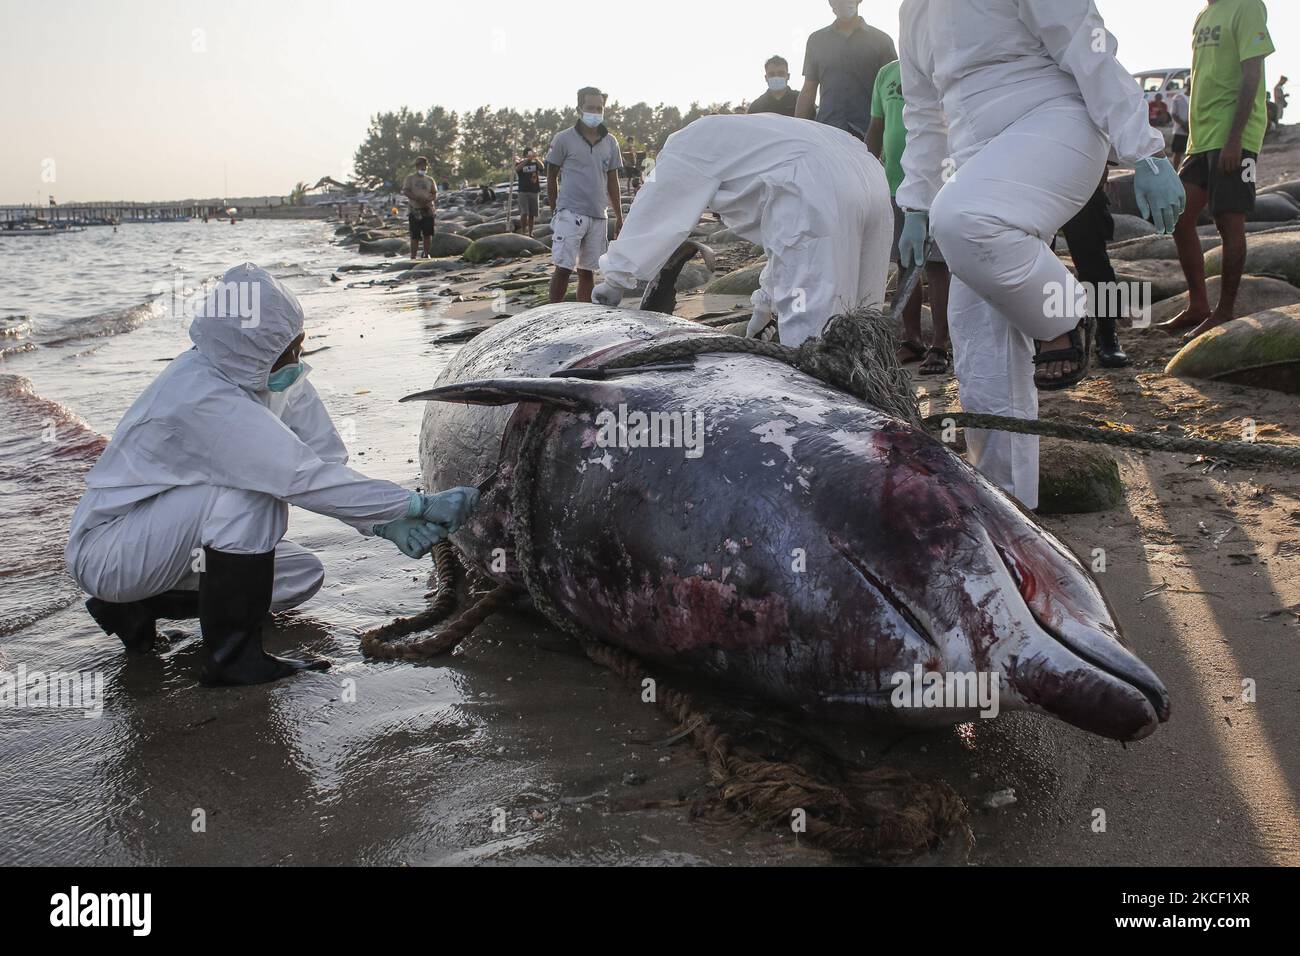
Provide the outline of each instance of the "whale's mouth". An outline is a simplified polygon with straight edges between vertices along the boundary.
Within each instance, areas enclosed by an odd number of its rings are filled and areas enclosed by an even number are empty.
[[[1069,599],[1043,586],[1026,566],[995,544],[997,552],[1017,588],[1025,609],[1044,636],[1050,637],[1069,657],[1027,669],[1015,683],[1029,701],[1079,727],[1121,740],[1135,740],[1147,736],[1171,716],[1169,693],[1154,672],[1122,644],[1118,632],[1107,622],[1096,622],[1070,612]],[[1080,707],[1081,698],[1092,702],[1086,710]]]

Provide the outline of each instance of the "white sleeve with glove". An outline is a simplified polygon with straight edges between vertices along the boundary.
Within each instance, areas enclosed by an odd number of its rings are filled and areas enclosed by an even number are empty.
[[[1075,78],[1092,120],[1108,137],[1119,161],[1132,164],[1145,157],[1163,154],[1165,144],[1162,135],[1150,126],[1148,107],[1140,87],[1116,58],[1118,41],[1107,29],[1092,0],[1018,0],[1020,19],[1032,33],[1040,39],[1050,55],[1062,69]]]

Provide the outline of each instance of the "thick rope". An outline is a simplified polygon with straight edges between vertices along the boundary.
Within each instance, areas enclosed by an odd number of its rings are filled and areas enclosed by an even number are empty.
[[[1230,442],[1137,432],[1060,422],[961,412],[942,413],[922,419],[908,374],[897,361],[897,339],[881,312],[864,309],[833,318],[821,338],[810,339],[797,348],[733,335],[700,335],[647,345],[612,359],[604,367],[621,369],[688,359],[701,354],[728,353],[751,354],[784,362],[905,422],[934,431],[956,426],[1068,439],[1083,442],[1172,453],[1189,453],[1239,463],[1296,467],[1300,462],[1300,446],[1255,442]]]
[[[433,601],[428,609],[409,618],[399,618],[381,627],[364,632],[360,638],[361,652],[368,657],[387,660],[421,660],[449,653],[488,617],[512,603],[518,592],[509,586],[499,586],[483,594],[439,632],[417,641],[399,642],[399,638],[429,629],[441,622],[453,611],[457,602],[456,574],[459,563],[455,550],[448,540],[442,540],[432,551],[438,580]]]
[[[655,343],[620,355],[603,364],[605,368],[620,369],[689,359],[702,354],[739,353],[770,358],[792,366],[838,390],[845,392],[894,417],[919,427],[921,418],[908,375],[897,361],[897,339],[891,327],[878,310],[860,309],[832,318],[821,337],[812,338],[797,347],[726,334],[689,336]]]
[[[1300,446],[1237,441],[1231,442],[1140,432],[1132,432],[1117,428],[1103,428],[1046,420],[1028,420],[975,413],[949,412],[928,416],[923,423],[927,430],[937,431],[953,427],[975,428],[1059,438],[1075,441],[1170,453],[1188,453],[1245,464],[1300,466]]]

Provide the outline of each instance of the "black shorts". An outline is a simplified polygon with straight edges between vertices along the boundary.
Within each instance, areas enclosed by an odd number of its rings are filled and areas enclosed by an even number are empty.
[[[1257,153],[1243,150],[1242,169],[1230,174],[1220,171],[1220,150],[1211,150],[1188,157],[1184,162],[1180,171],[1180,177],[1186,183],[1207,191],[1209,198],[1208,208],[1212,216],[1234,213],[1247,214],[1254,211],[1256,195]]]
[[[411,239],[416,242],[422,237],[433,237],[435,230],[435,219],[433,215],[423,215],[416,213],[409,213],[408,218]]]
[[[1177,155],[1181,155],[1185,153],[1188,142],[1188,133],[1177,133],[1173,136],[1170,148],[1171,152]]]

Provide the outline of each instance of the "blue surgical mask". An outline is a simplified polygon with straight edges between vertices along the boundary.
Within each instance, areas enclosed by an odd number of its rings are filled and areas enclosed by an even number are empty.
[[[287,365],[269,374],[267,384],[268,390],[272,392],[284,392],[298,380],[304,371],[304,366],[302,362]]]
[[[781,91],[787,88],[787,78],[779,76],[767,77],[767,83],[769,90],[774,92]]]
[[[582,122],[591,128],[595,128],[601,125],[603,121],[603,114],[597,113],[590,113],[584,112],[582,116]]]

